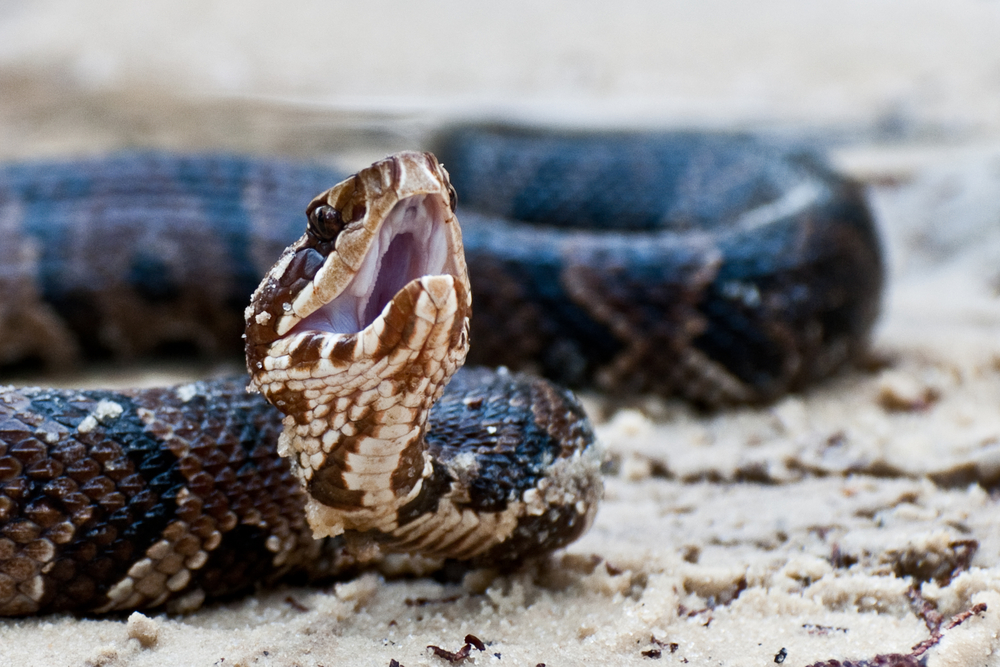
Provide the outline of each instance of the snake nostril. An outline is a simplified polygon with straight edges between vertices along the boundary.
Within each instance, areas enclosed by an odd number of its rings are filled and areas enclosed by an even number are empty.
[[[363,218],[367,211],[367,206],[363,203],[355,203],[352,207],[350,222],[355,222]]]

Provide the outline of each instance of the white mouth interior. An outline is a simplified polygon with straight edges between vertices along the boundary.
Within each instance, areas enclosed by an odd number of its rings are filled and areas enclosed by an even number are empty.
[[[444,274],[448,256],[448,240],[438,197],[431,195],[417,195],[398,202],[386,218],[373,241],[358,272],[341,294],[299,322],[295,328],[344,334],[360,332],[375,321],[395,295],[410,282],[424,276]]]

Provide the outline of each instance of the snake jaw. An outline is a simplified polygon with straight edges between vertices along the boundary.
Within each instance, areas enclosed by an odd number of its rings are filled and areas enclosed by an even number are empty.
[[[448,227],[441,212],[440,198],[433,195],[415,195],[400,200],[392,209],[371,240],[368,250],[352,279],[339,294],[298,321],[290,331],[315,330],[337,333],[357,333],[372,325],[395,295],[408,283],[424,276],[447,275],[455,276],[457,270],[454,260],[454,244],[449,242]]]
[[[390,300],[409,282],[427,275],[450,275],[464,288],[465,310],[471,310],[471,299],[460,229],[452,209],[453,192],[447,172],[430,153],[402,152],[378,162],[316,197],[307,209],[310,229],[283,254],[258,287],[247,310],[246,351],[250,375],[263,368],[263,363],[281,339],[302,331],[360,335],[378,322]],[[317,217],[334,217],[339,222],[336,229],[325,228],[317,235]]]

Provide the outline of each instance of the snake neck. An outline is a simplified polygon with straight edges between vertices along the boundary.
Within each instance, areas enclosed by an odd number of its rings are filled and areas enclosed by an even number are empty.
[[[390,304],[386,326],[369,329],[337,344],[354,347],[355,355],[366,359],[362,367],[353,366],[348,379],[331,363],[326,375],[313,371],[308,379],[286,385],[284,401],[297,407],[285,419],[278,452],[291,457],[310,496],[306,513],[317,537],[341,534],[344,530],[390,532],[399,524],[398,511],[417,497],[433,472],[424,437],[430,409],[456,370],[463,364],[467,350],[468,324],[465,289],[450,276],[423,277],[407,286]],[[400,311],[411,308],[417,315],[399,331],[390,326]],[[396,345],[386,346],[386,340],[397,338]],[[301,342],[308,346],[308,335]]]

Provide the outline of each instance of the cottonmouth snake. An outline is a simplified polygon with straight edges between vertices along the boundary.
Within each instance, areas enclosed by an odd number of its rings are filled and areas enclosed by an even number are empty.
[[[591,428],[574,397],[546,382],[502,371],[464,370],[444,386],[467,352],[469,294],[446,174],[430,155],[402,154],[348,179],[309,204],[307,232],[285,252],[257,290],[247,314],[247,357],[254,384],[287,415],[279,443],[280,415],[238,380],[123,392],[6,388],[0,394],[0,614],[127,609],[168,604],[179,611],[296,570],[319,577],[349,570],[376,547],[501,565],[548,552],[576,538],[591,521],[600,489]],[[510,366],[528,366],[574,384],[685,395],[703,404],[765,400],[823,376],[862,350],[878,308],[883,266],[871,219],[858,189],[809,158],[740,137],[690,134],[587,137],[459,130],[441,146],[459,191],[486,213],[460,213],[476,299],[475,348]],[[73,163],[11,166],[0,172],[0,230],[3,234],[3,354],[8,361],[31,356],[59,365],[83,353],[136,355],[179,341],[212,350],[232,332],[231,311],[290,236],[286,197],[294,210],[333,180],[329,170],[279,162],[147,154]],[[481,171],[506,170],[510,179],[479,186]],[[560,229],[571,222],[595,223],[597,230]],[[597,197],[581,197],[597,181]]]

